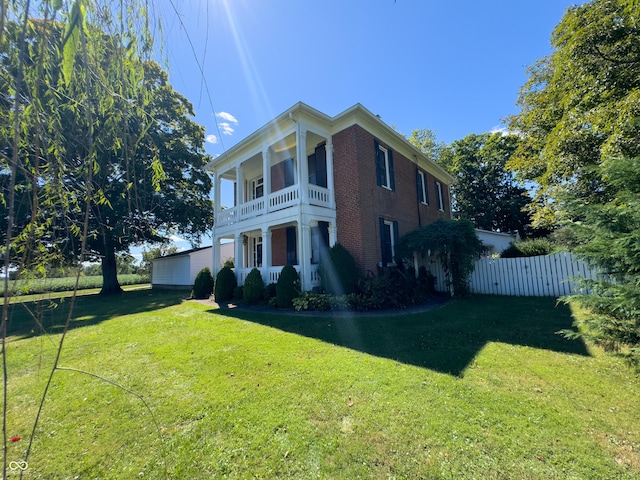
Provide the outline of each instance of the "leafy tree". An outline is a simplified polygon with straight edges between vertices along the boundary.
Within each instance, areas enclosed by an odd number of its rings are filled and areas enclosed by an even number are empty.
[[[438,162],[441,153],[445,147],[445,143],[437,141],[437,140],[435,131],[428,129],[419,129],[413,131],[407,140],[433,161]]]
[[[537,62],[530,70],[528,82],[522,87],[519,97],[520,113],[509,120],[510,130],[520,134],[523,140],[508,165],[520,178],[535,181],[539,184],[534,204],[534,222],[539,225],[555,226],[558,222],[559,197],[564,191],[583,202],[607,202],[611,198],[610,185],[602,181],[595,168],[606,158],[619,157],[634,158],[640,155],[640,30],[638,22],[638,5],[634,0],[593,0],[578,6],[570,7],[552,35],[553,53]]]
[[[478,228],[494,231],[519,231],[521,235],[525,236],[525,228],[530,224],[530,215],[525,209],[531,200],[525,188],[504,168],[509,158],[517,148],[519,140],[517,136],[487,133],[481,135],[471,134],[461,140],[455,141],[441,151],[440,163],[457,179],[451,187],[454,213],[456,217],[469,220]]]
[[[469,291],[469,276],[473,272],[477,258],[484,252],[484,247],[478,237],[471,222],[467,220],[451,220],[439,219],[427,226],[416,229],[406,234],[400,238],[396,247],[396,257],[411,262],[414,253],[426,254],[430,251],[435,253],[440,260],[450,282],[453,295],[458,297],[467,295]]]
[[[563,207],[571,216],[570,227],[581,242],[574,252],[598,267],[606,276],[598,280],[584,281],[583,286],[591,290],[590,294],[580,294],[567,297],[566,301],[583,307],[588,313],[575,322],[581,335],[609,350],[623,351],[627,358],[640,370],[640,158],[630,159],[617,159],[605,160],[596,171],[602,182],[616,193],[608,201],[601,203],[586,203],[567,196],[562,198]],[[572,331],[569,336],[576,335]]]
[[[121,292],[117,277],[117,255],[140,243],[165,241],[167,231],[178,231],[196,244],[211,224],[210,179],[203,169],[208,157],[203,153],[204,130],[190,119],[193,115],[192,105],[169,85],[166,73],[154,62],[140,60],[122,45],[118,35],[107,35],[100,30],[78,20],[66,29],[54,22],[28,21],[27,49],[20,50],[20,27],[9,22],[0,57],[3,61],[1,85],[9,93],[3,106],[7,114],[0,122],[4,158],[14,158],[14,149],[23,163],[14,175],[6,163],[2,165],[0,182],[5,196],[12,183],[19,185],[17,201],[13,208],[17,255],[51,255],[77,259],[84,250],[83,261],[102,260],[103,294]],[[16,118],[25,140],[14,146],[9,140],[16,110],[12,103],[20,104],[21,115]],[[8,218],[9,205],[2,203],[2,219]],[[84,225],[89,234],[84,242],[79,238]],[[24,71],[20,78],[13,72]]]

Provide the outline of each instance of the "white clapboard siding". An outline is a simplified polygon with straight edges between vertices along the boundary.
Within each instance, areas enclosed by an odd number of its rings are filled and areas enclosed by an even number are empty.
[[[558,253],[552,255],[516,258],[499,258],[483,257],[477,261],[475,269],[470,278],[470,288],[473,293],[516,296],[548,296],[557,297],[578,292],[578,287],[573,279],[578,278],[595,279],[596,275],[595,269],[591,268],[587,263],[577,258],[572,253]],[[444,292],[449,291],[449,286],[443,270],[439,262],[432,262],[429,269],[436,277],[436,290]]]

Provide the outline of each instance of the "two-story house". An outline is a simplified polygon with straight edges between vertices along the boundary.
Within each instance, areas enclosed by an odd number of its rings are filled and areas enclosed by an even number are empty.
[[[394,244],[400,236],[437,219],[451,217],[449,187],[453,179],[443,168],[427,158],[401,135],[359,103],[332,118],[302,103],[298,103],[209,163],[206,167],[214,177],[213,273],[220,269],[220,245],[229,239],[235,242],[235,271],[240,286],[253,267],[260,269],[266,283],[276,282],[283,265],[294,265],[300,275],[303,291],[320,284],[317,272],[323,249],[339,242],[352,254],[363,273],[374,272],[394,262]],[[233,192],[234,202],[232,206],[221,204],[221,191],[224,187]]]

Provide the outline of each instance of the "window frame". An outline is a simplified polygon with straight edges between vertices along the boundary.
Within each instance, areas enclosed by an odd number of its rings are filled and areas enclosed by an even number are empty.
[[[444,212],[444,201],[442,183],[437,180],[435,180],[436,196],[436,201],[438,210]]]
[[[428,197],[427,178],[426,173],[421,170],[418,170],[418,196],[419,202],[425,205],[429,205]]]

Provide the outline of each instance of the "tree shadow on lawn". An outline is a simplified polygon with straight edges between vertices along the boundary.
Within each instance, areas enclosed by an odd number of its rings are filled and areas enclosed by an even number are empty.
[[[189,294],[185,291],[153,290],[148,289],[127,291],[116,295],[103,296],[96,294],[78,296],[69,329],[98,324],[113,317],[150,311],[178,304]],[[7,335],[19,338],[26,338],[46,334],[53,334],[62,333],[67,319],[72,299],[68,297],[10,304],[7,328]]]
[[[588,352],[582,340],[569,340],[556,333],[560,330],[572,328],[573,321],[569,308],[552,298],[540,297],[520,297],[477,296],[467,299],[450,301],[445,306],[421,313],[366,316],[362,314],[301,316],[291,312],[275,310],[271,313],[264,313],[241,308],[232,309],[222,308],[209,311],[216,314],[241,319],[370,354],[460,377],[485,345],[490,342],[499,342],[543,349],[569,354],[588,356]]]

